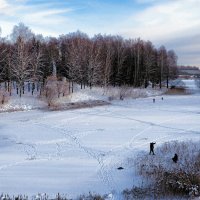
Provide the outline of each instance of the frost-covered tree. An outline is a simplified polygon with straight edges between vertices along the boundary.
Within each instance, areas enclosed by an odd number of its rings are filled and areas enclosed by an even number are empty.
[[[33,70],[31,66],[31,63],[32,55],[29,51],[28,46],[23,39],[24,38],[19,37],[17,40],[17,42],[15,43],[12,55],[11,62],[11,75],[13,79],[17,82],[18,90],[19,88],[20,98],[21,96],[25,81],[28,81],[31,77],[31,73]]]
[[[12,42],[17,42],[17,41],[20,36],[22,40],[23,39],[26,42],[32,39],[34,36],[33,32],[29,29],[30,28],[26,26],[22,23],[18,23],[20,24],[14,26],[12,32],[10,36]]]

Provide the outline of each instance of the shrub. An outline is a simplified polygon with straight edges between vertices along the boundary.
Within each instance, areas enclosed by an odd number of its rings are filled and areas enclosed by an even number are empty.
[[[9,93],[3,90],[0,90],[0,105],[2,105],[8,102],[9,100]]]
[[[80,200],[104,200],[105,198],[100,195],[96,194],[89,193],[89,195],[82,195],[77,199]]]
[[[69,95],[69,87],[68,82],[64,79],[61,81],[57,79],[58,78],[54,76],[50,76],[48,77],[47,77],[44,88],[44,91],[42,93],[43,96],[45,96],[47,102],[49,107],[56,106],[56,99],[60,97],[61,96]]]
[[[179,87],[179,88],[174,86],[170,86],[172,87],[166,92],[166,94],[171,95],[186,95],[191,93],[184,88]]]
[[[138,155],[135,161],[136,169],[138,174],[144,177],[152,183],[155,189],[156,188],[159,195],[162,194],[170,195],[174,194],[178,195],[199,196],[200,194],[200,147],[199,143],[196,143],[191,141],[185,142],[180,142],[175,141],[171,142],[165,143],[161,146],[156,148],[156,155],[154,156],[149,155],[142,153]],[[179,159],[177,163],[174,163],[172,160],[174,153],[178,153]]]
[[[126,200],[140,199],[144,200],[145,198],[149,198],[153,199],[155,193],[153,188],[149,187],[144,188],[138,187],[134,187],[130,190],[127,189],[123,191],[123,195]]]
[[[158,181],[156,185],[163,190],[168,193],[179,194],[193,196],[198,196],[199,194],[200,178],[194,174],[187,173],[183,171],[179,170],[180,171],[164,172],[162,175],[159,179],[157,179]]]

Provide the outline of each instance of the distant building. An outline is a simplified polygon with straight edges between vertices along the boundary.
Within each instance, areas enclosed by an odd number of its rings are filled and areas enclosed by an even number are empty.
[[[178,76],[179,78],[190,79],[198,77],[200,77],[200,70],[198,69],[179,69],[178,72]]]

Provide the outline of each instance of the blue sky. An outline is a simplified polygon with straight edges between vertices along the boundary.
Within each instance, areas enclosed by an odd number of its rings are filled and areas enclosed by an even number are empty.
[[[200,0],[59,0],[0,0],[0,28],[1,26],[3,36],[9,35],[12,31],[13,26],[21,22],[28,26],[36,33],[41,33],[46,36],[56,36],[80,30],[91,36],[98,33],[105,34],[121,35],[125,38],[139,38],[152,41],[157,47],[164,45],[169,49],[174,49],[179,58],[179,64],[192,65],[200,66],[200,8]]]

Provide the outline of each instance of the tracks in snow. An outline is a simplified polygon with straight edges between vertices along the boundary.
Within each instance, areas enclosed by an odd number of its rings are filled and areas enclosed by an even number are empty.
[[[105,118],[110,118],[133,121],[143,124],[148,125],[135,135],[126,143],[108,152],[102,151],[97,150],[83,145],[81,138],[98,131],[104,131],[104,129],[92,129],[85,131],[71,131],[65,127],[50,125],[44,122],[47,119],[44,114],[40,117],[35,119],[21,120],[17,122],[23,124],[28,123],[45,128],[46,129],[51,129],[62,134],[63,138],[60,139],[40,141],[34,143],[30,143],[16,142],[16,144],[22,147],[27,157],[24,161],[20,162],[16,162],[12,164],[4,165],[0,166],[0,170],[2,170],[25,163],[34,161],[35,160],[39,160],[60,159],[64,158],[63,153],[67,145],[71,148],[77,148],[83,152],[88,156],[97,161],[98,167],[99,169],[98,174],[102,181],[105,185],[110,191],[117,190],[118,186],[115,182],[113,174],[114,172],[111,168],[109,164],[111,164],[112,160],[106,166],[106,159],[109,158],[116,157],[117,154],[120,159],[124,159],[121,153],[121,150],[133,151],[142,146],[146,146],[150,141],[141,142],[137,145],[137,140],[144,134],[148,132],[153,128],[160,128],[177,131],[179,133],[185,133],[200,134],[200,132],[190,129],[186,129],[173,127],[164,125],[168,122],[173,121],[180,118],[179,117],[166,120],[160,123],[154,123],[147,121],[137,119],[133,117],[129,117],[121,114],[117,111],[111,111],[108,109],[104,111],[106,113],[101,113],[98,111],[102,109],[93,109],[94,113],[82,111],[68,111],[68,113],[72,113],[79,114],[87,116],[96,116],[105,119]],[[41,145],[53,145],[54,152],[51,154],[42,154],[38,148]],[[170,138],[170,135],[165,135],[158,138],[151,138],[163,142]],[[74,117],[67,120],[68,121],[73,120],[77,120],[77,117]],[[183,116],[182,119],[188,118],[187,116]],[[187,113],[189,117],[189,115],[194,113]],[[56,116],[53,115],[49,118]],[[180,134],[180,139],[182,136]]]
[[[61,133],[65,136],[66,140],[70,139],[72,146],[77,147],[83,152],[87,154],[90,157],[96,160],[99,166],[99,175],[101,179],[105,185],[107,187],[112,191],[116,189],[117,185],[112,185],[114,184],[114,180],[112,176],[106,168],[105,164],[104,163],[104,156],[106,156],[106,152],[100,151],[95,150],[91,148],[89,148],[83,145],[82,144],[78,137],[72,133],[72,132],[65,128],[61,128],[57,126],[49,126],[49,124],[40,123],[36,123],[36,125],[43,126],[41,127],[49,128]],[[57,142],[57,145],[59,149],[58,151],[60,156],[61,156],[61,147]]]

